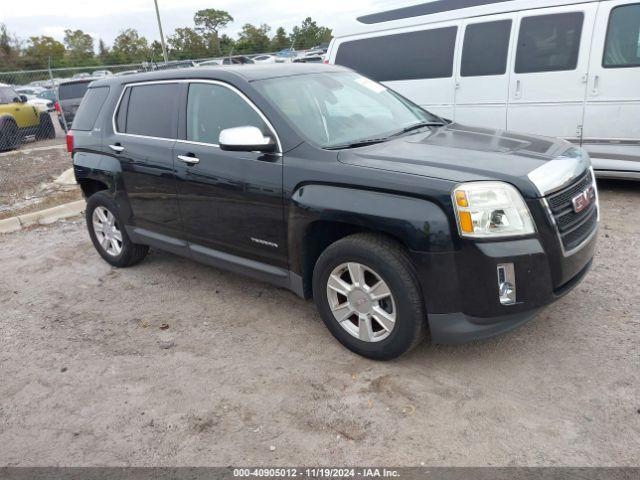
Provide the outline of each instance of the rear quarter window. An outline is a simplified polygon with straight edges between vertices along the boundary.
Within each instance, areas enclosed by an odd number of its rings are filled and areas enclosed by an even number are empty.
[[[92,130],[100,112],[104,104],[109,92],[109,87],[105,86],[103,87],[89,88],[79,107],[73,122],[72,129],[77,130]]]
[[[79,98],[83,97],[87,90],[90,82],[76,82],[74,83],[64,83],[59,85],[59,100],[65,100]]]
[[[351,68],[364,75],[378,81],[445,78],[451,77],[453,70],[453,61],[457,31],[457,26],[447,27],[347,41],[339,45],[335,63]]]

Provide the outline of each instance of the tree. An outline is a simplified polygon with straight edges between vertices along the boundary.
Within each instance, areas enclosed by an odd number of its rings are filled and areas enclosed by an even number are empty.
[[[220,55],[223,56],[230,55],[234,51],[235,47],[235,40],[227,35],[226,34],[222,34],[219,39],[220,47]]]
[[[284,28],[279,26],[274,37],[271,39],[270,50],[275,52],[290,47],[290,41],[288,37]]]
[[[29,38],[29,44],[24,52],[22,66],[29,68],[45,68],[48,66],[49,58],[51,58],[52,66],[59,65],[64,58],[65,48],[63,44],[49,36],[35,36]]]
[[[10,35],[5,24],[0,23],[0,70],[9,70],[15,68],[20,51],[20,43],[17,37]]]
[[[110,52],[104,41],[101,39],[99,39],[98,48],[98,57],[99,59],[103,64],[108,62],[110,57]]]
[[[164,60],[162,46],[160,42],[156,40],[154,40],[150,45],[149,51],[150,59],[153,61],[162,61]]]
[[[112,62],[117,63],[128,63],[146,61],[149,57],[149,48],[147,39],[139,34],[136,29],[130,28],[124,30],[115,38],[110,57]]]
[[[183,28],[177,28],[174,33],[174,34],[167,38],[167,42],[171,50],[171,55],[179,59],[186,59],[201,58],[207,56],[207,46],[202,36],[201,36],[193,29],[187,27]]]
[[[211,53],[215,55],[219,54],[221,47],[221,40],[219,36],[220,30],[224,29],[228,24],[234,20],[232,16],[227,11],[210,8],[197,11],[194,16],[194,22],[196,27],[196,31],[203,35]]]
[[[295,48],[300,49],[310,48],[324,42],[330,42],[332,35],[332,30],[326,27],[318,26],[316,22],[311,19],[311,17],[307,17],[300,26],[295,26],[292,31],[290,38]]]
[[[270,28],[267,24],[263,24],[258,27],[251,24],[244,24],[236,42],[236,49],[237,53],[246,53],[244,54],[267,52],[270,46],[270,40],[268,34]]]
[[[72,65],[88,64],[94,58],[94,45],[93,38],[79,29],[74,31],[70,29],[66,29],[64,32],[64,43],[67,48],[67,54],[69,61]]]

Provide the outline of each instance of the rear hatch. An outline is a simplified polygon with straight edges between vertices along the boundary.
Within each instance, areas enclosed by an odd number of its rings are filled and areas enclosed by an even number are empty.
[[[77,111],[91,81],[92,80],[79,80],[77,81],[65,82],[60,84],[58,89],[59,103],[61,109],[68,126],[72,123]]]

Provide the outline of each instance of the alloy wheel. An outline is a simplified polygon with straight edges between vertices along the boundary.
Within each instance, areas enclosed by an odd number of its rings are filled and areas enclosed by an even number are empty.
[[[101,247],[108,255],[117,256],[122,252],[123,242],[123,236],[118,226],[114,215],[106,208],[102,206],[98,206],[94,210],[92,215],[93,229],[96,237]]]

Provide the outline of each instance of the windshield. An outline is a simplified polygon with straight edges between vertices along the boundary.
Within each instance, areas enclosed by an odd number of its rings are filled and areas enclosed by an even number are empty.
[[[338,73],[333,72],[276,78],[254,82],[255,87],[311,142],[324,148],[333,148],[373,140],[382,140],[407,128],[423,123],[441,123],[441,119],[406,100],[384,86],[358,74],[350,72]]]

